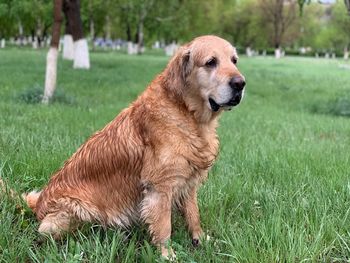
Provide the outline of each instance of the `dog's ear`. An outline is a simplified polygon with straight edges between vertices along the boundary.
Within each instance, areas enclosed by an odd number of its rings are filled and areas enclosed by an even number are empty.
[[[185,85],[185,83],[187,78],[191,71],[190,60],[190,50],[186,50],[182,56],[182,62],[180,66],[182,70],[182,77]]]
[[[189,75],[191,71],[191,54],[190,50],[189,45],[185,45],[180,48],[169,62],[165,71],[163,80],[164,82],[164,86],[173,94],[177,97],[181,97],[184,89],[186,85],[186,80]]]

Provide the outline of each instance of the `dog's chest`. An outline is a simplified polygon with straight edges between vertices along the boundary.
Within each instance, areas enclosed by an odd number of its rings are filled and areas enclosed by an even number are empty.
[[[209,169],[213,164],[216,158],[218,153],[219,143],[217,135],[215,129],[210,129],[206,127],[201,130],[197,131],[187,134],[186,139],[182,141],[187,145],[183,145],[183,150],[182,154],[188,161],[192,165],[200,171]]]

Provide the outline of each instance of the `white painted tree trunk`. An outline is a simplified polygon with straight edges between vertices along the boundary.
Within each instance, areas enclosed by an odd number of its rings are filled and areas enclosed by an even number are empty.
[[[167,56],[173,56],[177,50],[178,49],[178,45],[174,42],[170,43],[172,44],[166,46],[165,48],[165,52]]]
[[[62,49],[63,43],[63,42],[60,38],[58,46],[58,51],[61,52],[63,48]]]
[[[130,41],[129,41],[127,45],[127,51],[129,55],[133,55],[137,53],[137,44],[135,44]]]
[[[37,49],[38,47],[38,38],[39,37],[35,36],[33,41],[32,42],[32,47],[33,49]]]
[[[56,87],[57,73],[57,64],[58,52],[57,48],[53,47],[50,47],[50,48],[47,55],[46,72],[45,79],[45,86],[44,95],[42,99],[42,103],[47,104],[48,104],[54,93]]]
[[[73,39],[72,35],[70,35],[66,34],[65,36],[64,34],[63,45],[63,59],[72,60],[74,59],[74,46]]]
[[[5,48],[5,40],[3,37],[1,40],[0,48]]]
[[[276,59],[280,59],[282,55],[281,48],[276,48],[275,51],[275,57]]]
[[[348,60],[349,58],[349,50],[347,46],[344,48],[344,56],[343,56],[345,60]]]
[[[246,48],[246,53],[247,57],[252,57],[253,55],[253,50],[249,47]]]
[[[18,24],[18,28],[19,38],[18,45],[21,45],[22,47],[23,43],[23,26],[21,21],[19,21]]]
[[[90,67],[89,53],[87,41],[86,39],[80,39],[74,42],[74,61],[73,68],[76,68],[89,69]]]

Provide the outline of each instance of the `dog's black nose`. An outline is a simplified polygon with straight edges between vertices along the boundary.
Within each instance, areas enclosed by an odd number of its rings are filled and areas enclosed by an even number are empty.
[[[246,83],[244,79],[245,78],[239,77],[234,77],[230,80],[229,84],[232,89],[235,89],[239,91],[243,90],[244,86],[245,88]]]

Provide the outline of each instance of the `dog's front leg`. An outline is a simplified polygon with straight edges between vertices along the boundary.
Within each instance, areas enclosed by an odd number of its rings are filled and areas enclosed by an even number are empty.
[[[172,259],[176,257],[173,251],[170,247],[171,223],[172,190],[170,189],[164,189],[158,190],[152,187],[152,188],[145,191],[143,200],[142,202],[141,215],[145,223],[149,225],[149,230],[152,237],[152,241],[156,246],[160,247],[162,256],[168,259]]]
[[[188,226],[189,232],[191,233],[192,237],[192,244],[196,247],[200,244],[200,240],[203,236],[203,232],[200,223],[200,218],[198,206],[197,201],[197,191],[196,187],[192,187],[188,194],[188,195],[183,198],[180,209],[182,212],[184,216]]]

